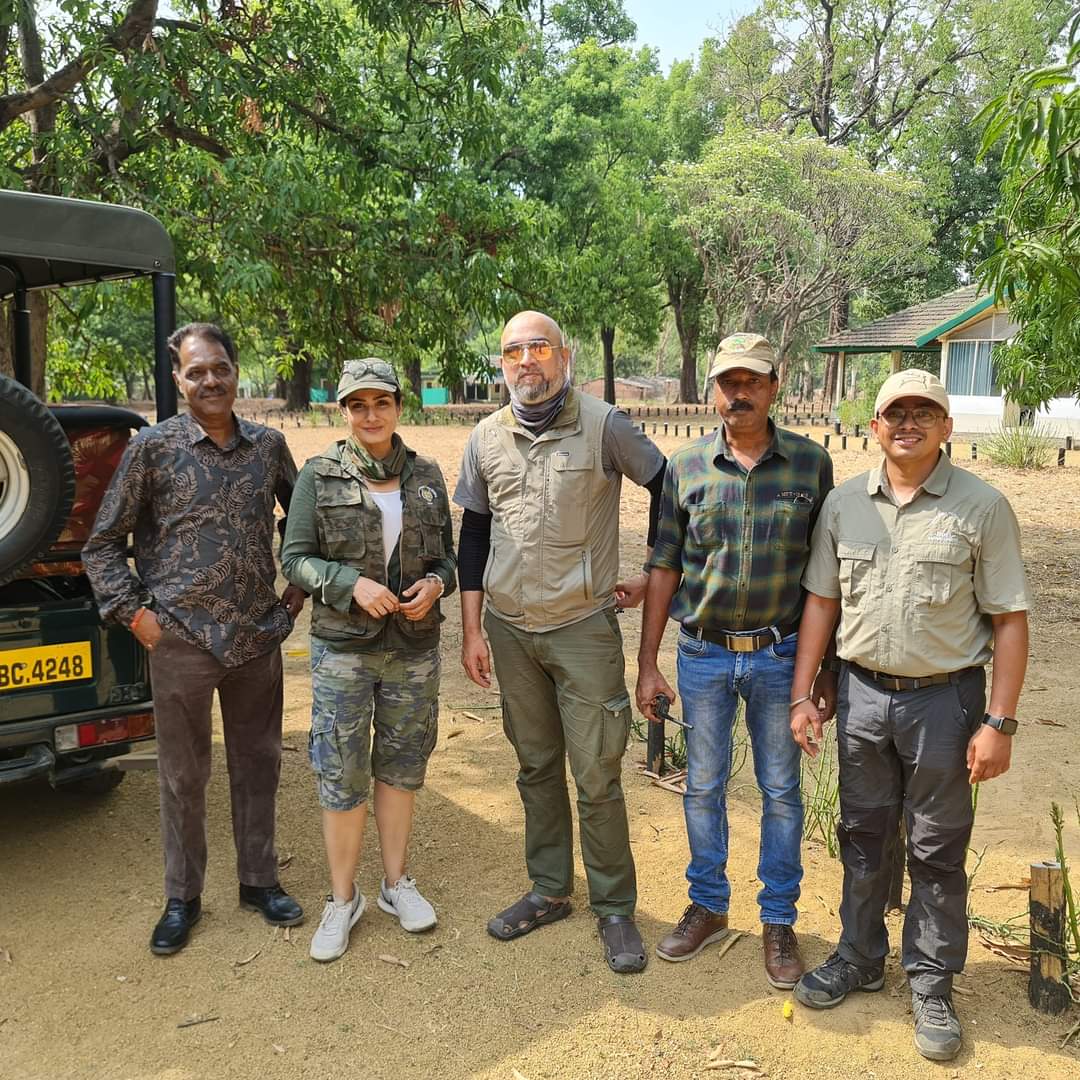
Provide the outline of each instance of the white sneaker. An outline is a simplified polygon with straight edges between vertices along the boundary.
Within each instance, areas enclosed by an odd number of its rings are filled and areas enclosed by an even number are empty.
[[[354,883],[354,895],[352,900],[342,903],[336,902],[332,895],[328,897],[319,926],[312,938],[309,955],[315,960],[321,962],[329,962],[342,956],[348,948],[350,931],[362,916],[366,906],[366,899]]]
[[[414,879],[404,874],[392,888],[382,879],[377,903],[381,910],[397,917],[402,928],[413,933],[428,930],[435,926],[438,921],[432,905],[418,892]]]

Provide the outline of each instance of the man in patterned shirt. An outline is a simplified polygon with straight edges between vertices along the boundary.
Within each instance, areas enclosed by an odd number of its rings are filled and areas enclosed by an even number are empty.
[[[235,348],[228,334],[214,325],[195,323],[178,329],[169,340],[175,382],[190,410],[136,434],[108,488],[82,558],[103,618],[128,626],[150,653],[158,752],[161,827],[165,857],[166,908],[153,933],[150,950],[162,956],[182,949],[200,913],[206,862],[206,789],[210,773],[212,695],[218,691],[225,735],[241,906],[260,912],[271,924],[289,926],[302,922],[303,910],[279,885],[274,840],[276,795],[280,769],[283,686],[279,644],[290,632],[306,595],[291,585],[277,598],[272,543],[275,499],[287,511],[297,470],[282,434],[234,416],[238,374]],[[134,534],[135,574],[131,573],[126,554],[128,533]]]
[[[816,443],[775,427],[768,414],[779,389],[773,350],[763,336],[737,333],[723,341],[709,372],[722,425],[718,433],[693,441],[671,457],[665,478],[657,540],[651,556],[639,655],[638,708],[653,721],[656,695],[676,696],[656,664],[667,615],[680,624],[677,671],[687,729],[687,789],[683,804],[692,856],[687,872],[690,903],[676,927],[655,948],[660,958],[685,961],[726,936],[729,900],[726,791],[731,761],[732,728],[739,699],[743,700],[762,806],[758,875],[764,885],[759,894],[767,980],[777,988],[791,988],[804,971],[793,928],[802,873],[800,850],[803,819],[798,748],[791,749],[788,704],[803,596],[800,581],[809,553],[809,537],[824,497],[834,484],[831,459]],[[835,702],[835,675],[823,674],[813,692],[829,716]]]

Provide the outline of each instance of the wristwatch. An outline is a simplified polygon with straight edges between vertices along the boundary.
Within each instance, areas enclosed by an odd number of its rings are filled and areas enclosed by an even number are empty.
[[[1013,718],[1002,716],[995,716],[988,713],[985,714],[982,722],[1004,734],[1010,736],[1014,735],[1018,728],[1018,722]]]
[[[841,670],[841,664],[839,659],[835,657],[822,661],[820,665],[821,670],[831,672],[835,674],[839,674]]]

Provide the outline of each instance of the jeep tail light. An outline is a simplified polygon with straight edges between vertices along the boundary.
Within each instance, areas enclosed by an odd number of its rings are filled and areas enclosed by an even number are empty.
[[[113,743],[145,738],[154,735],[154,712],[145,712],[117,717],[107,718],[75,725],[68,725],[56,728],[54,734],[56,749],[61,753]]]

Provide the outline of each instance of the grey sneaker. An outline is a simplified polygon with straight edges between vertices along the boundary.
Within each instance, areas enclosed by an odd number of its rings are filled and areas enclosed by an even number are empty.
[[[415,880],[404,874],[393,886],[388,886],[383,877],[377,902],[380,910],[397,917],[402,928],[413,933],[420,932],[433,928],[437,922],[436,914],[432,906],[417,890]]]
[[[925,1058],[937,1061],[953,1060],[962,1047],[962,1029],[949,995],[924,995],[912,991],[912,1006],[915,1027],[914,1040],[918,1052]]]
[[[315,960],[321,962],[329,962],[342,956],[348,948],[350,931],[361,918],[366,906],[366,899],[354,883],[354,894],[352,900],[342,903],[336,902],[332,895],[328,896],[319,926],[312,938],[309,955]]]
[[[834,952],[826,961],[800,978],[794,988],[794,996],[801,1004],[812,1008],[823,1009],[838,1006],[852,991],[877,992],[884,986],[884,967],[862,968],[850,963]]]

